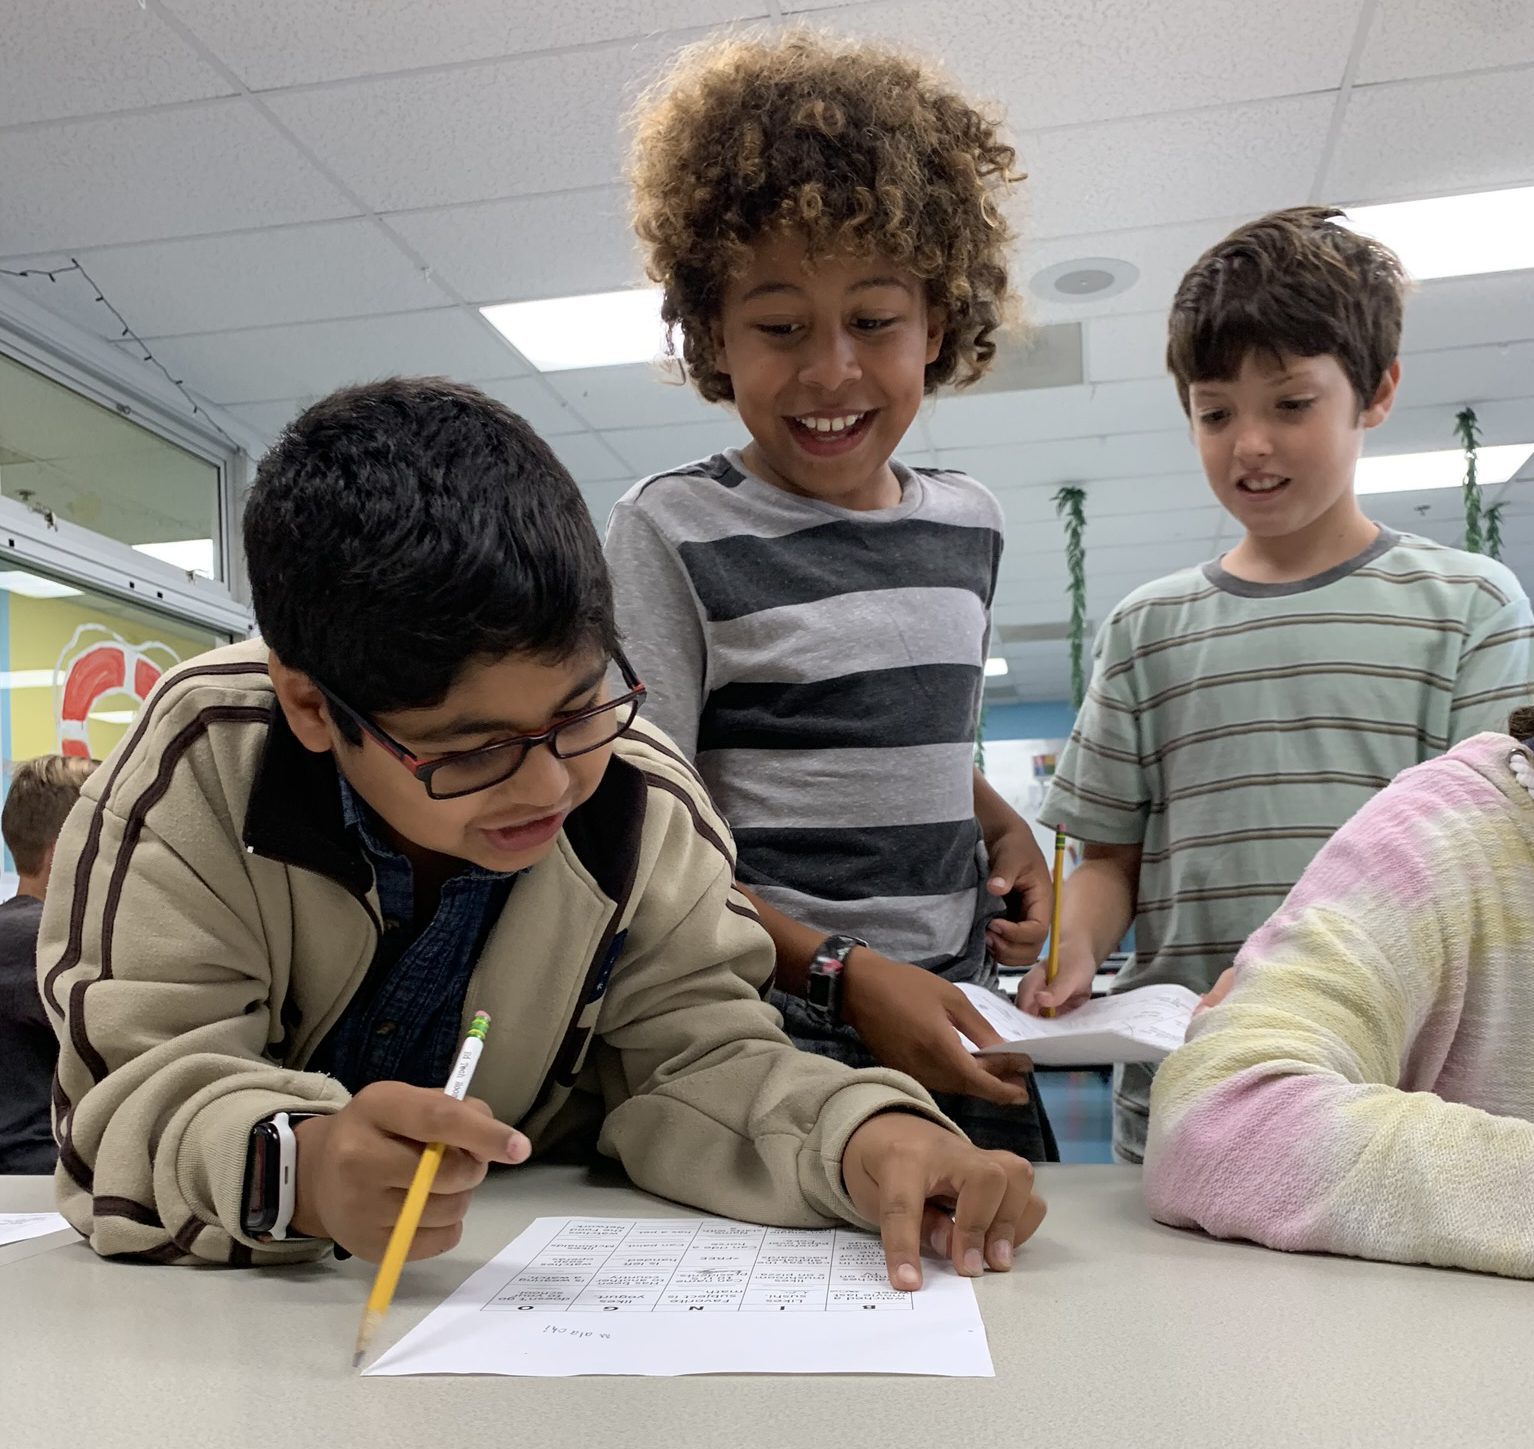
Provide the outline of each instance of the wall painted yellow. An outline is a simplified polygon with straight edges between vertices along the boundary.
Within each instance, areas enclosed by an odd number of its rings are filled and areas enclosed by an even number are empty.
[[[90,646],[116,638],[132,646],[161,645],[145,654],[159,669],[192,657],[224,641],[212,633],[84,594],[77,598],[33,598],[11,593],[7,599],[9,617],[7,671],[11,674],[60,671],[55,677],[60,688],[71,658]],[[0,691],[0,708],[9,709],[9,759],[22,760],[59,750],[58,688],[43,683]],[[90,715],[109,714],[114,719],[87,718],[86,734],[93,757],[103,759],[129,726],[125,716],[135,714],[141,701],[130,691],[115,691],[98,697],[90,707]]]

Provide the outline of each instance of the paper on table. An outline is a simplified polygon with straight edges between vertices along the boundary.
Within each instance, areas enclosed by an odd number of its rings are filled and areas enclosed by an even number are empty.
[[[0,1245],[19,1242],[69,1228],[70,1224],[61,1214],[50,1212],[37,1213],[0,1213]]]
[[[890,1289],[879,1239],[851,1229],[800,1230],[762,1227],[720,1219],[606,1219],[542,1217],[533,1224],[365,1371],[377,1375],[473,1373],[555,1377],[598,1374],[664,1376],[709,1373],[870,1373],[989,1377],[994,1373],[972,1283],[944,1264],[924,1262],[924,1286],[914,1294]]]
[[[983,1049],[980,1054],[996,1054],[1023,1050],[1038,1066],[1087,1066],[1120,1062],[1158,1062],[1182,1043],[1199,996],[1177,985],[1152,985],[1093,1000],[1053,1019],[1032,1017],[995,993],[967,983],[960,988],[1004,1040],[1005,1045]]]

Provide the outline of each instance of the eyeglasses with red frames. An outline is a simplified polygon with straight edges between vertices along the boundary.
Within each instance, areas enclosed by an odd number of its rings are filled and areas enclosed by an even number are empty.
[[[546,744],[556,758],[569,759],[591,752],[613,742],[630,728],[647,692],[620,651],[614,657],[628,692],[567,718],[543,732],[513,738],[475,750],[449,754],[425,762],[367,717],[349,706],[318,680],[312,682],[334,712],[352,723],[408,769],[425,787],[429,798],[440,800],[454,799],[493,787],[514,775],[534,747]]]

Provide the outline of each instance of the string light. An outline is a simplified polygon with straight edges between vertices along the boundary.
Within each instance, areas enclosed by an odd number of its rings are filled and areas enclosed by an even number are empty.
[[[0,269],[0,275],[24,279],[44,277],[52,284],[61,276],[76,272],[92,290],[95,301],[106,308],[120,326],[120,339],[131,341],[140,350],[142,362],[152,364],[183,397],[194,415],[201,417],[236,450],[241,446],[220,424],[199,405],[182,380],[173,376],[105,295],[103,290],[76,258],[71,257],[68,265],[51,268],[31,268],[23,270]]]

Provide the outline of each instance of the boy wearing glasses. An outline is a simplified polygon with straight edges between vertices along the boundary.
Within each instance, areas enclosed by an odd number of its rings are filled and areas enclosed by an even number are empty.
[[[645,692],[618,650],[608,581],[594,529],[574,483],[523,421],[470,388],[424,378],[340,391],[300,416],[261,465],[243,525],[260,640],[214,652],[171,673],[87,791],[61,837],[39,951],[40,986],[63,1040],[55,1100],[60,1207],[100,1253],[159,1262],[279,1263],[317,1257],[332,1245],[372,1259],[380,1255],[423,1143],[449,1145],[414,1247],[418,1257],[453,1248],[472,1192],[490,1165],[595,1144],[646,1189],[722,1213],[787,1225],[843,1219],[884,1228],[892,1284],[915,1288],[924,1203],[954,1200],[951,1252],[965,1272],[1004,1266],[1042,1215],[1025,1161],[970,1147],[912,1082],[890,1071],[856,1072],[794,1052],[760,995],[772,972],[773,946],[734,887],[731,839],[700,784],[636,717]],[[496,1025],[474,1083],[484,1100],[456,1103],[440,1091],[468,1015],[482,1008]]]

